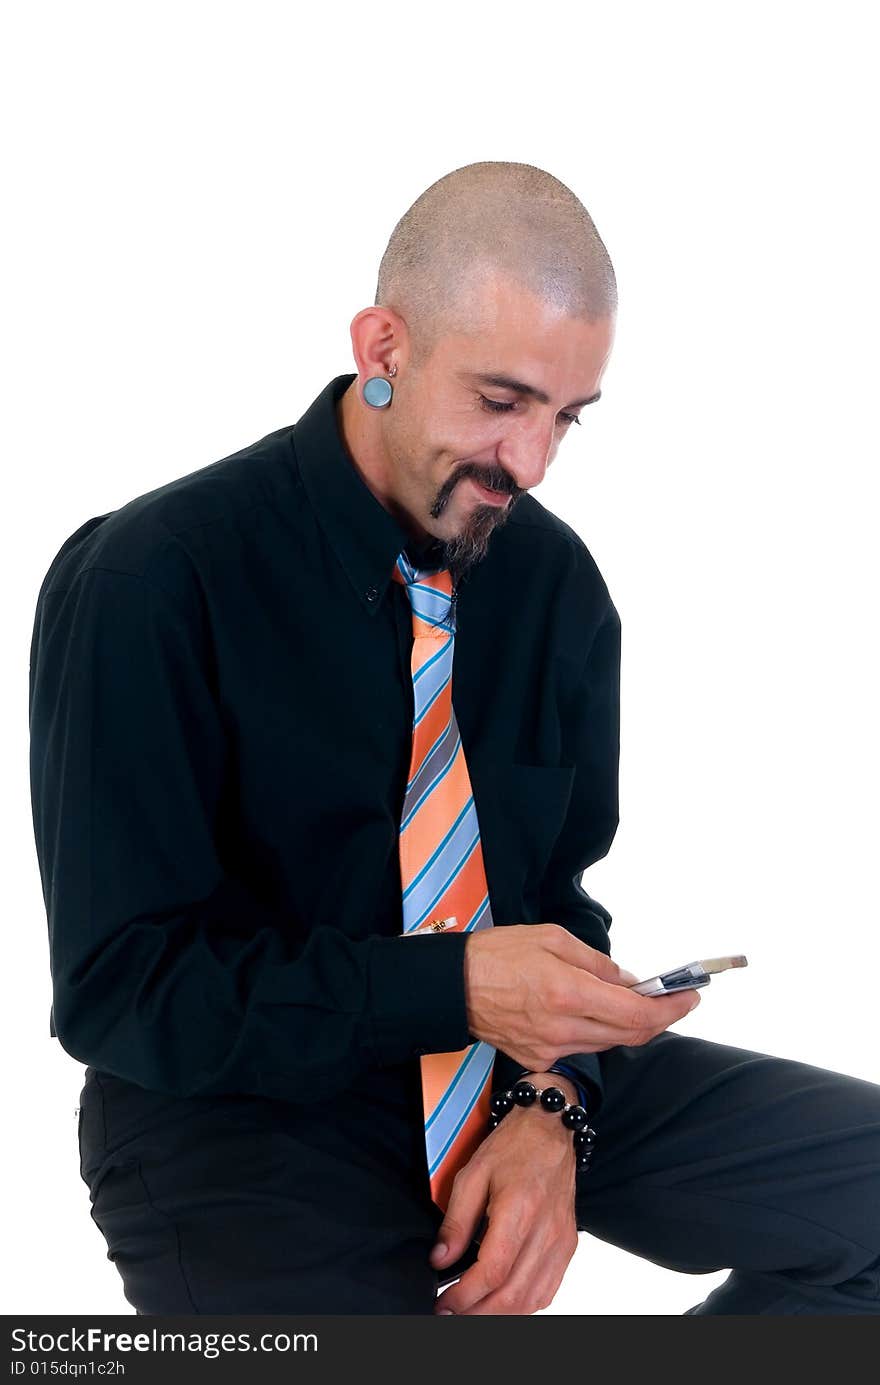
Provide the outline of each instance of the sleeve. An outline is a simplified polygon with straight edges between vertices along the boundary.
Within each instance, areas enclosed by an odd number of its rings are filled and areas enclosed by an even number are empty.
[[[543,878],[540,899],[540,919],[561,924],[586,943],[610,956],[609,931],[613,916],[583,889],[580,879],[585,869],[608,853],[617,829],[619,817],[620,684],[621,622],[610,596],[588,651],[567,725],[566,760],[576,768],[567,814]],[[598,1055],[594,1052],[563,1054],[564,1063],[572,1070],[572,1079],[586,1087],[591,1115],[600,1108],[604,1089]],[[497,1053],[493,1075],[496,1086],[509,1087],[525,1070],[506,1054]]]
[[[602,1078],[596,1055],[592,1053],[568,1055],[565,1060],[558,1060],[548,1069],[569,1077],[578,1089],[580,1102],[592,1118],[600,1108],[603,1092]],[[526,1073],[532,1071],[517,1063],[506,1054],[498,1050],[493,1069],[493,1090],[507,1090]]]
[[[464,982],[465,934],[437,935],[418,941],[375,933],[353,940],[334,927],[316,926],[302,943],[302,920],[266,906],[220,859],[215,831],[229,762],[224,726],[210,676],[210,649],[198,593],[170,594],[164,583],[114,570],[89,567],[62,590],[40,590],[31,649],[29,709],[31,789],[34,830],[48,923],[52,998],[50,1032],[74,1058],[152,1089],[178,1094],[249,1093],[296,1101],[330,1097],[347,1088],[368,1068],[403,1062],[418,1052],[455,1051],[469,1042]]]
[[[592,1095],[592,1090],[588,1091],[584,1078],[580,1078],[577,1070],[566,1062],[556,1062],[550,1070],[569,1077],[577,1088],[579,1102],[591,1116],[594,1111],[595,1105]]]

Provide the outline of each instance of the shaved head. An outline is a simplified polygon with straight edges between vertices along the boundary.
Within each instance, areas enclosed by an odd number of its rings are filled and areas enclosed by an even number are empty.
[[[407,532],[418,565],[435,560],[451,572],[454,595],[466,573],[485,556],[492,537],[527,490],[539,485],[567,433],[579,432],[583,414],[596,406],[615,335],[617,296],[614,268],[590,215],[572,191],[552,175],[529,164],[493,161],[468,164],[443,176],[424,191],[396,224],[381,260],[374,304],[357,311],[349,326],[357,375],[338,403],[339,425],[348,453],[365,484]],[[364,393],[365,383],[376,378],[391,386],[385,405],[374,407]]]
[[[404,319],[411,335],[412,365],[418,365],[430,357],[438,341],[451,333],[480,336],[488,327],[483,318],[482,288],[492,273],[510,279],[559,311],[592,323],[617,312],[616,278],[609,255],[586,208],[566,185],[546,171],[525,163],[490,161],[461,166],[430,185],[403,215],[394,228],[379,267],[375,304],[391,308]]]

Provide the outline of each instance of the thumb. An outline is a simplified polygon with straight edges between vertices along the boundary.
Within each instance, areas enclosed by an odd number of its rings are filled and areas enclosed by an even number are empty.
[[[486,1192],[483,1184],[471,1178],[466,1185],[459,1179],[459,1187],[454,1186],[445,1215],[437,1234],[437,1238],[429,1257],[433,1267],[453,1264],[464,1254],[475,1234],[485,1206]]]

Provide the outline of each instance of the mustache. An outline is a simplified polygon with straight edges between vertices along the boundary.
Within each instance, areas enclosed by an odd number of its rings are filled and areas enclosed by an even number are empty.
[[[488,472],[484,469],[466,468],[456,474],[455,484],[464,479],[472,478],[488,489],[502,494],[506,494],[516,497],[521,493],[519,488],[505,473]]]

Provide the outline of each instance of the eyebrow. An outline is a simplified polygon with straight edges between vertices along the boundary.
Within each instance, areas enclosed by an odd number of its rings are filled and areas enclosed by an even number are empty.
[[[492,372],[488,373],[474,372],[469,377],[474,380],[488,386],[510,390],[524,397],[534,399],[541,403],[545,404],[550,402],[550,396],[539,388],[513,378],[501,373]],[[589,398],[573,401],[565,407],[571,408],[589,405],[599,400],[602,393],[601,389]]]

